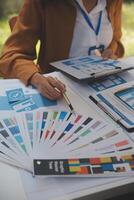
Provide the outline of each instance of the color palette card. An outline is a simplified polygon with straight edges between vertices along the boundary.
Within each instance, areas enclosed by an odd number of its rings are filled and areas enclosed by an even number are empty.
[[[31,171],[32,164],[32,160],[29,159],[29,154],[27,149],[27,145],[24,138],[23,134],[20,127],[20,119],[18,122],[20,115],[12,113],[10,114],[9,112],[8,117],[4,116],[0,118],[0,136],[2,140],[1,141],[1,146],[0,150],[4,153],[10,158],[12,158],[22,164],[22,168],[26,168],[26,169]]]
[[[87,156],[97,155],[101,155],[110,153],[123,152],[130,150],[134,150],[133,142],[129,139],[129,137],[120,130],[115,129],[115,130],[111,127],[109,126],[103,130],[100,131],[102,132],[92,132],[87,131],[83,132],[83,133],[79,139],[77,137],[77,140],[72,140],[74,141],[66,144],[64,143],[59,143],[54,149],[55,155],[57,151],[57,156],[59,155],[60,149],[62,149],[63,155],[62,154],[63,158],[65,153],[66,157],[76,157],[83,156],[87,155]],[[49,153],[51,152],[49,149]]]
[[[120,163],[114,163],[112,157],[127,155],[133,155],[134,149],[134,142],[118,127],[114,127],[99,117],[95,117],[91,115],[83,115],[79,113],[72,113],[66,110],[60,110],[46,108],[42,108],[32,111],[27,111],[19,113],[11,112],[0,116],[0,161],[23,169],[32,172],[36,175],[43,175],[47,176],[52,175],[64,176],[68,175],[91,176],[99,176],[97,175],[105,176],[108,172],[108,175],[125,175],[130,172],[132,175],[132,164],[126,162],[119,157]],[[87,158],[89,159],[100,160],[95,166],[90,162],[86,163]],[[77,166],[75,163],[70,165],[71,161],[77,160]],[[102,161],[107,160],[105,167]],[[32,164],[34,159],[34,165]]]
[[[126,175],[130,175],[130,176],[134,174],[134,155],[132,154],[124,155],[109,156],[93,157],[79,158],[65,159],[54,159],[38,160],[40,159],[34,160],[34,175],[43,176],[66,177],[64,176],[73,177],[101,177],[118,176],[122,175],[122,176]]]
[[[48,134],[48,127],[49,127],[49,132],[50,136],[44,137],[38,143],[34,157],[43,158],[53,158],[58,157],[56,158],[64,157],[68,158],[74,156],[78,156],[76,157],[82,156],[93,155],[101,155],[121,151],[133,150],[133,144],[127,135],[124,134],[121,129],[117,128],[116,129],[112,126],[111,126],[106,122],[100,119],[101,118],[96,119],[91,116],[81,116],[80,114],[76,113],[73,115],[68,114],[63,123],[59,122],[59,117],[64,111],[59,111],[57,115],[54,122],[50,117],[48,124],[52,126],[47,127],[46,131],[42,134],[44,135]],[[50,113],[52,117],[55,112],[54,111]],[[52,138],[50,134],[54,132],[54,136]],[[59,127],[56,131],[55,127]],[[49,122],[53,122],[52,124]]]
[[[70,139],[72,135],[73,136],[74,131],[76,135],[75,129],[78,133],[81,129],[83,129],[90,124],[93,119],[92,117],[86,116],[82,116],[79,114],[78,113],[72,114],[68,112],[68,113],[64,119],[64,120],[61,125],[61,119],[59,122],[59,118],[61,114],[63,115],[63,111],[58,115],[57,119],[58,119],[52,128],[52,133],[55,133],[53,137],[47,138],[42,141],[39,146],[41,148],[41,152],[44,152],[44,149],[49,152],[49,156],[51,151],[52,152],[61,151],[61,147],[60,144],[63,144],[64,146],[64,140]],[[64,110],[64,117],[66,112]],[[51,130],[50,128],[50,132],[51,134]],[[47,145],[47,150],[46,148]]]

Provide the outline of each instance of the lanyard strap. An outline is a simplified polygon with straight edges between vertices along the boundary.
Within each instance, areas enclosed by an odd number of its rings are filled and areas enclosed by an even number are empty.
[[[84,10],[84,8],[83,10],[79,3],[75,0],[74,0],[82,14],[87,23],[91,29],[95,32],[96,36],[98,36],[100,31],[102,19],[102,11],[100,11],[98,22],[96,30],[95,29],[91,21],[91,20],[87,14]]]
[[[98,49],[101,54],[104,50],[105,48],[106,47],[102,44],[100,44],[99,47],[94,46],[90,47],[88,51],[88,55],[91,55],[91,52],[97,49],[97,51]]]

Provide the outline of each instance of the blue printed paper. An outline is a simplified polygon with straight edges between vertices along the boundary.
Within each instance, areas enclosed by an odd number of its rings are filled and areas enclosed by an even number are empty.
[[[19,89],[10,90],[6,91],[7,96],[8,98],[8,102],[11,103],[12,103],[26,99],[25,98],[25,96],[23,91],[20,87]]]

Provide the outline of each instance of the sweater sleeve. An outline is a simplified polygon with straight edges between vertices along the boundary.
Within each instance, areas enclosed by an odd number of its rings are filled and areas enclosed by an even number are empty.
[[[10,37],[7,40],[4,46],[2,54],[0,60],[0,71],[1,75],[5,78],[17,78],[21,80],[25,85],[27,85],[29,80],[32,76],[35,73],[40,71],[38,65],[34,64],[34,59],[36,59],[36,45],[39,39],[40,39],[41,27],[41,15],[38,0],[25,0],[21,10],[18,16],[17,21],[14,27]]]
[[[112,22],[113,26],[113,39],[111,43],[108,48],[110,48],[114,51],[113,52],[118,58],[123,56],[124,54],[124,48],[121,42],[122,32],[122,10],[123,0],[115,0],[113,5],[113,11],[114,9],[113,16],[114,14]]]

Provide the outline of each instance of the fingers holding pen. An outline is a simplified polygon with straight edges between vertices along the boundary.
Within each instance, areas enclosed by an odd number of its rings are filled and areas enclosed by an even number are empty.
[[[38,89],[43,95],[48,97],[49,99],[54,100],[52,99],[57,99],[61,98],[62,95],[61,95],[60,91],[58,91],[47,81],[45,81],[43,85],[40,85],[40,87]],[[45,84],[45,88],[44,86]]]
[[[63,93],[65,89],[65,86],[57,80],[56,80],[52,77],[46,77],[47,80],[45,84],[45,87],[42,88],[44,92],[46,92],[50,97],[50,99],[59,99],[61,98]]]
[[[51,85],[62,93],[64,93],[66,91],[66,87],[65,84],[64,84],[59,80],[56,78],[54,78],[50,76],[48,77],[48,81]]]
[[[46,77],[45,77],[42,75],[38,73],[36,74],[32,77],[31,82],[38,90],[42,95],[47,97],[48,98],[52,100],[56,99],[60,99],[61,98],[63,93],[65,90],[65,85],[60,81],[50,76]]]

